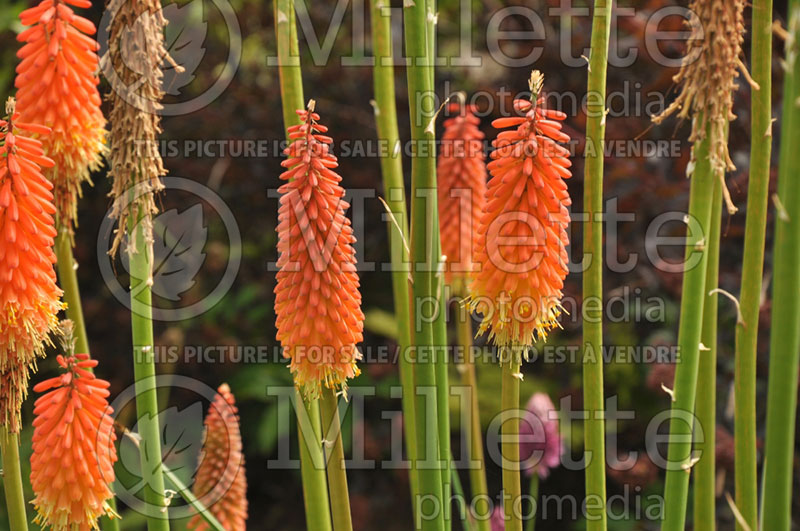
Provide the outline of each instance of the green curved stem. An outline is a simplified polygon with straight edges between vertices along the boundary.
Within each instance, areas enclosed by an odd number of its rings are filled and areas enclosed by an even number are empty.
[[[605,130],[605,105],[608,47],[612,2],[608,0],[596,0],[594,6],[588,79],[586,139],[587,144],[584,183],[584,209],[588,216],[584,231],[584,256],[591,256],[591,261],[583,275],[583,300],[602,306],[603,294],[602,280],[603,270],[603,227],[602,223],[603,201],[603,149]],[[587,500],[592,499],[587,505],[587,531],[602,531],[606,530],[605,432],[603,380],[603,339],[602,320],[584,319],[583,324],[583,385],[584,405],[588,415],[585,422],[584,441],[588,463],[585,474]]]
[[[756,409],[756,369],[758,322],[761,299],[769,184],[772,131],[771,117],[772,0],[754,0],[752,7],[752,77],[760,88],[751,90],[751,151],[740,301],[741,319],[736,328],[735,383],[735,418],[734,427],[735,449],[735,495],[737,508],[750,529],[758,529],[758,501]],[[742,522],[737,519],[737,530],[743,530]]]
[[[154,342],[152,320],[152,295],[150,286],[152,281],[152,257],[146,242],[144,223],[135,223],[132,217],[128,230],[131,240],[135,242],[135,250],[129,252],[131,298],[131,323],[134,360],[134,372],[136,396],[136,408],[140,435],[145,451],[140,452],[142,479],[144,483],[144,498],[149,508],[147,512],[148,531],[168,531],[170,527],[169,520],[159,508],[165,508],[165,491],[161,457],[162,456],[154,351]]]
[[[391,257],[393,294],[395,313],[398,328],[399,370],[403,392],[402,403],[406,449],[411,466],[409,473],[412,500],[416,499],[418,491],[416,465],[418,453],[416,443],[416,418],[414,404],[414,377],[409,352],[411,335],[408,274],[409,253],[406,244],[408,237],[408,224],[404,182],[395,95],[391,26],[391,12],[387,2],[380,0],[371,0],[372,37],[374,61],[373,76],[377,133],[378,139],[384,143],[388,153],[380,159],[386,203],[391,213],[387,222]]]
[[[509,360],[501,358],[502,370],[501,407],[502,412],[508,415],[501,427],[501,455],[505,462],[502,468],[503,502],[505,525],[505,531],[522,531],[521,506],[521,475],[518,465],[520,461],[519,440],[519,419],[517,413],[519,409],[520,381],[516,375],[520,372],[520,362],[516,359],[518,354],[514,353]]]
[[[351,515],[342,438],[340,417],[338,411],[338,401],[334,389],[324,388],[320,402],[323,428],[326,433],[325,441],[329,451],[327,458],[327,477],[334,531],[352,531],[353,527]],[[328,438],[333,435],[332,440]]]
[[[477,380],[475,363],[470,352],[473,342],[473,336],[471,318],[468,311],[464,309],[464,315],[459,315],[457,321],[458,343],[462,350],[464,357],[463,370],[462,374],[463,384],[467,389],[469,400],[469,424],[467,428],[467,442],[469,461],[479,463],[478,467],[470,467],[469,471],[470,483],[470,494],[475,503],[475,513],[482,516],[489,513],[489,491],[486,477],[482,429],[481,427]],[[476,519],[476,527],[478,531],[490,531],[490,521],[486,518]]]
[[[800,15],[800,0],[790,0],[788,10],[788,25],[789,37],[786,41],[786,75],[784,81],[780,160],[775,221],[773,288],[772,295],[769,380],[768,389],[764,468],[763,530],[789,531],[791,524],[792,490],[798,379],[800,360],[800,151],[795,140],[800,137]]]
[[[2,478],[10,527],[10,531],[28,531],[28,525],[20,465],[19,446],[19,435],[8,432],[6,426],[0,426],[0,451],[2,455],[2,461],[3,473]]]
[[[415,381],[417,387],[415,398],[417,425],[418,477],[419,497],[414,504],[433,504],[435,510],[431,518],[417,518],[415,525],[424,530],[444,531],[445,501],[443,497],[443,479],[441,471],[437,390],[435,340],[435,324],[418,313],[419,309],[440,297],[435,270],[438,262],[436,237],[430,236],[438,233],[436,194],[436,162],[433,147],[435,136],[431,131],[426,131],[427,121],[433,118],[432,77],[427,45],[426,0],[418,0],[413,3],[407,3],[404,8],[404,34],[408,60],[407,73],[412,141],[415,149],[412,158],[411,256],[413,285],[412,290],[412,307],[415,315],[413,334]]]
[[[714,175],[710,164],[708,142],[710,135],[706,134],[704,140],[693,146],[694,171],[691,177],[689,216],[699,227],[698,232],[687,228],[685,264],[690,264],[699,255],[698,263],[684,272],[678,334],[678,350],[680,357],[676,365],[669,433],[669,442],[665,488],[665,516],[662,526],[662,531],[683,531],[685,527],[690,468],[692,464],[692,445],[691,441],[698,374],[698,366],[702,327],[702,318],[706,293],[706,273],[708,256],[706,239],[709,233],[713,196]]]
[[[697,422],[703,431],[703,440],[694,443],[699,459],[693,468],[694,478],[694,530],[699,531],[715,531],[716,476],[715,459],[717,339],[718,293],[709,293],[718,286],[719,257],[722,208],[722,183],[714,182],[711,224],[708,239],[709,250],[706,277],[706,293],[704,305],[701,337],[703,345],[709,350],[701,352],[699,356],[696,407],[695,412]]]

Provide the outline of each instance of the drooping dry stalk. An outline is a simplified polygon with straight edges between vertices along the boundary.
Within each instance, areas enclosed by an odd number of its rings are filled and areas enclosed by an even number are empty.
[[[159,152],[157,138],[161,131],[160,120],[163,75],[160,65],[169,55],[164,46],[163,34],[166,23],[159,2],[155,0],[130,1],[124,0],[111,0],[106,8],[115,15],[110,25],[109,52],[101,59],[101,68],[105,76],[111,83],[112,89],[108,97],[110,101],[111,145],[109,178],[113,179],[112,196],[114,200],[111,216],[119,222],[110,253],[115,256],[131,219],[135,224],[142,223],[148,251],[152,249],[152,217],[156,213],[155,194],[164,189],[160,179],[166,172]],[[129,251],[136,251],[134,237],[128,240]]]
[[[652,120],[657,124],[674,114],[683,119],[693,116],[700,118],[694,125],[689,140],[697,145],[708,134],[711,166],[715,176],[722,181],[724,199],[729,213],[733,215],[737,210],[724,183],[724,173],[735,169],[729,154],[726,132],[728,122],[736,118],[733,112],[733,92],[738,89],[737,79],[741,71],[751,84],[755,84],[750,78],[741,59],[744,28],[743,12],[745,0],[694,0],[689,7],[691,15],[689,23],[692,32],[687,44],[687,52],[680,70],[673,79],[680,87],[680,92],[675,101]]]

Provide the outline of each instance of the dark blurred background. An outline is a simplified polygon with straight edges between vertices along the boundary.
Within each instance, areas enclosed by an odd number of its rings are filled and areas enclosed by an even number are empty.
[[[221,75],[230,49],[231,31],[217,5],[230,6],[240,27],[242,51],[233,79],[221,95],[196,112],[164,118],[162,139],[180,147],[172,152],[165,146],[165,164],[170,174],[195,181],[219,195],[234,215],[242,245],[232,250],[229,232],[209,204],[203,203],[203,218],[184,217],[186,233],[201,235],[203,246],[197,274],[178,290],[182,301],[160,300],[166,306],[204,299],[223,276],[231,255],[241,250],[241,266],[230,289],[218,303],[192,320],[154,323],[158,347],[211,346],[275,347],[273,297],[277,210],[276,190],[281,158],[272,143],[284,137],[277,69],[267,59],[275,55],[272,3],[253,0],[214,2],[180,2],[171,28],[173,53],[190,62],[193,78],[166,99],[169,104],[199,96]],[[660,65],[646,49],[647,20],[673,1],[620,2],[617,8],[626,10],[612,27],[612,44],[622,57],[637,49],[638,56],[628,67],[609,66],[608,92],[621,94],[607,120],[607,139],[670,142],[674,149],[666,157],[616,151],[606,158],[605,195],[622,214],[634,214],[618,224],[617,242],[609,248],[622,261],[635,252],[639,261],[629,272],[605,274],[605,297],[621,299],[604,326],[607,345],[622,346],[675,346],[681,277],[646,256],[645,236],[652,221],[666,212],[685,212],[688,200],[689,123],[672,119],[652,128],[649,115],[661,110],[659,96],[671,101],[676,68]],[[565,66],[558,55],[567,41],[576,59],[589,44],[591,20],[587,15],[562,18],[550,11],[559,1],[440,0],[438,7],[438,50],[441,57],[457,57],[465,32],[472,36],[471,51],[484,62],[481,67],[442,66],[437,69],[436,87],[439,98],[457,90],[488,95],[476,100],[488,140],[496,135],[490,124],[502,102],[509,109],[512,94],[526,89],[531,67],[544,71],[546,92],[585,96],[586,65]],[[295,422],[281,424],[278,401],[267,388],[292,385],[288,366],[279,362],[244,363],[177,360],[159,363],[159,373],[188,376],[214,388],[228,381],[239,403],[249,482],[250,529],[298,530],[304,527],[300,471],[268,468],[268,460],[277,458],[279,443],[289,437],[296,455]],[[337,144],[375,139],[371,67],[342,65],[342,58],[353,55],[353,43],[363,42],[370,57],[369,6],[359,2],[313,2],[308,10],[319,43],[332,45],[327,62],[315,65],[301,30],[301,44],[305,97],[312,98]],[[619,409],[634,411],[636,417],[616,423],[619,456],[638,451],[641,456],[630,471],[609,470],[608,495],[630,494],[629,512],[616,506],[623,518],[609,522],[609,529],[657,529],[656,523],[644,521],[643,510],[663,489],[663,473],[644,455],[648,424],[670,404],[659,383],[671,381],[671,365],[614,360],[606,365],[606,396],[617,397]],[[92,355],[100,360],[99,374],[110,381],[115,396],[132,383],[129,309],[115,298],[101,272],[97,248],[108,207],[110,184],[101,170],[82,198],[75,250]],[[730,129],[730,150],[737,169],[728,175],[728,185],[740,213],[723,217],[720,288],[739,294],[749,151],[749,86],[742,80],[733,105],[737,116]],[[348,470],[354,523],[357,529],[407,530],[412,528],[407,472],[378,470]],[[394,431],[384,415],[401,407],[391,388],[399,383],[396,363],[371,359],[362,364],[363,374],[352,382],[351,389],[374,388],[375,395],[366,398],[363,418],[346,417],[345,444],[351,447],[350,424],[356,421],[365,459],[388,460]],[[383,261],[389,255],[379,196],[383,194],[377,156],[341,156],[340,170],[345,188],[377,191],[365,200],[359,261]],[[732,394],[735,309],[721,298],[718,381],[718,450],[721,491],[733,491]],[[508,5],[533,10],[543,20],[545,38],[501,42],[501,49],[510,58],[522,58],[538,45],[545,51],[532,65],[504,66],[490,56],[486,34],[493,15]],[[524,366],[523,400],[536,390],[548,391],[555,403],[568,396],[574,410],[582,407],[581,372],[578,361],[551,362],[539,358]],[[363,304],[367,317],[365,347],[394,346],[390,276],[379,270],[361,272]],[[9,0],[0,10],[0,97],[12,96],[18,12],[34,2]],[[763,426],[767,376],[773,212],[770,208],[758,366],[759,426]],[[584,112],[569,108],[565,129],[574,140],[573,177],[569,182],[574,214],[582,210]],[[267,153],[200,156],[180,148],[195,140],[256,141],[269,146]],[[564,330],[550,335],[552,345],[580,345],[580,273],[568,276],[564,295],[579,306],[563,320]],[[481,414],[487,423],[499,408],[500,370],[492,363],[478,364]],[[176,449],[173,464],[189,480],[196,457],[199,423],[194,431],[164,434],[165,444]],[[561,467],[540,485],[541,494],[583,498],[583,472]],[[160,398],[180,415],[196,409],[197,396],[177,386]],[[395,68],[401,139],[409,140],[405,71]],[[775,39],[773,113],[780,120],[783,43]],[[581,511],[539,521],[539,529],[583,529]],[[170,192],[159,198],[163,211],[185,212],[190,198],[183,192]],[[532,23],[521,10],[504,18],[502,31],[531,31]],[[583,448],[580,422],[573,422],[567,443],[572,458],[579,459]],[[681,58],[684,40],[662,40],[659,50],[667,58]],[[571,228],[572,262],[580,261],[582,222]],[[461,455],[458,403],[452,403],[454,455]],[[718,507],[720,529],[733,529],[733,517],[722,497]],[[124,529],[144,529],[142,518],[122,507]],[[500,469],[489,460],[489,487],[494,495],[500,490]],[[684,225],[677,220],[663,226],[660,236],[683,236]],[[682,18],[668,15],[657,29],[681,31]],[[42,360],[36,382],[55,373],[54,359]],[[773,183],[780,143],[778,122],[773,129]],[[679,260],[681,248],[661,249],[664,261]],[[99,25],[104,10],[99,2],[86,16]],[[785,21],[785,1],[775,4],[775,19]],[[118,261],[113,267],[125,286],[125,265]],[[587,8],[587,2],[566,2],[561,7]],[[473,13],[463,27],[462,13],[466,5]],[[30,426],[32,398],[23,411]],[[0,506],[0,528],[5,528],[4,507]],[[403,159],[407,186],[410,160]],[[338,31],[332,21],[344,15]],[[744,45],[749,61],[749,38]]]

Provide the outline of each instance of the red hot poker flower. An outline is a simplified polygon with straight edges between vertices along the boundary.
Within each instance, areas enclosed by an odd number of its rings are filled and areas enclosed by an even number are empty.
[[[353,230],[345,212],[349,205],[342,200],[345,191],[339,184],[342,178],[332,170],[338,166],[337,158],[328,151],[333,139],[325,135],[327,127],[317,123],[319,115],[313,112],[314,104],[312,99],[307,110],[296,111],[303,123],[288,128],[292,144],[284,151],[288,158],[281,164],[288,169],[279,177],[287,182],[278,189],[281,194],[277,231],[279,256],[275,302],[277,337],[284,347],[284,355],[290,359],[296,385],[310,396],[318,396],[322,384],[328,387],[346,389],[346,380],[360,374],[355,362],[361,358],[356,346],[362,340],[363,320],[355,255]]]
[[[242,443],[235,399],[227,384],[221,384],[205,419],[205,438],[193,488],[194,495],[206,505],[225,530],[232,531],[245,531],[248,506],[246,495],[247,488],[244,457],[242,451]],[[194,515],[187,528],[199,531],[204,531],[210,528],[201,515]]]
[[[567,254],[569,214],[567,207],[571,204],[564,179],[571,177],[568,150],[557,143],[570,140],[561,130],[564,112],[541,108],[545,98],[539,98],[543,78],[537,70],[531,77],[531,90],[536,101],[515,100],[514,107],[525,116],[500,118],[492,122],[495,128],[516,127],[512,130],[501,132],[493,143],[492,161],[488,166],[491,177],[488,187],[487,202],[478,230],[478,262],[480,269],[471,284],[471,308],[484,314],[479,332],[488,331],[495,344],[502,346],[530,346],[557,324],[564,280],[567,274]]]
[[[105,149],[105,121],[100,108],[101,100],[98,88],[98,44],[91,36],[97,32],[92,22],[76,14],[70,6],[91,8],[90,0],[43,0],[40,4],[20,13],[20,23],[29,27],[18,35],[17,40],[25,43],[16,55],[22,60],[16,69],[17,75],[15,82],[19,107],[23,121],[43,124],[53,129],[52,134],[43,138],[46,153],[57,162],[50,174],[55,186],[55,200],[58,211],[59,223],[70,231],[77,216],[77,199],[81,193],[81,183],[89,180],[89,171],[101,165],[101,155]]]
[[[86,353],[68,357],[59,355],[57,360],[64,372],[59,376],[40,383],[33,388],[35,392],[46,393],[35,402],[34,416],[33,453],[31,457],[31,482],[35,495],[33,502],[37,512],[36,522],[57,530],[81,530],[98,529],[97,520],[101,515],[116,516],[107,502],[113,495],[109,485],[114,481],[113,463],[118,459],[114,443],[116,439],[111,416],[112,411],[107,402],[109,383],[96,377],[89,369],[97,366],[97,360],[90,360]]]
[[[484,134],[477,128],[480,122],[473,105],[450,104],[449,110],[458,114],[444,122],[444,131],[437,169],[439,222],[441,234],[442,253],[446,256],[445,280],[459,292],[463,292],[474,269],[473,261],[476,250],[475,237],[485,201],[487,175],[483,145]]]
[[[40,125],[25,123],[19,120],[19,113],[15,113],[13,99],[6,105],[11,118],[0,121],[0,133],[2,140],[0,147],[0,372],[5,389],[0,397],[0,424],[7,424],[13,433],[18,431],[19,408],[27,390],[28,370],[38,356],[44,356],[44,345],[49,342],[49,334],[55,328],[60,304],[61,291],[57,286],[53,265],[56,259],[53,249],[55,230],[52,185],[41,173],[41,167],[52,167],[55,162],[44,156],[41,141],[28,137],[28,133],[46,135],[50,130]]]

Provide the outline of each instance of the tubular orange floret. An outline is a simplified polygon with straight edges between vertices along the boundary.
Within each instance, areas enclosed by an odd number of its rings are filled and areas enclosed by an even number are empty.
[[[0,228],[0,377],[4,387],[0,401],[0,424],[6,424],[13,433],[19,430],[19,409],[26,393],[29,368],[33,367],[38,356],[44,356],[44,346],[50,342],[49,335],[58,322],[56,316],[61,307],[61,291],[57,286],[53,265],[57,259],[52,250],[56,233],[53,215],[56,211],[53,205],[52,184],[41,174],[41,167],[52,167],[55,162],[44,156],[41,141],[26,136],[26,131],[46,134],[47,128],[18,121],[19,113],[14,112],[14,102],[10,99],[6,106],[10,116],[7,120],[0,120]]]
[[[313,112],[314,103],[311,99],[308,111],[298,110],[302,124],[290,127],[289,133],[292,144],[283,152],[289,157],[281,164],[288,169],[279,177],[287,182],[278,189],[281,194],[277,231],[279,256],[275,301],[277,338],[284,347],[284,356],[290,358],[296,386],[304,390],[308,396],[318,396],[322,385],[346,390],[346,380],[360,374],[355,362],[362,358],[355,344],[362,342],[363,320],[355,254],[352,244],[355,240],[350,222],[344,214],[348,204],[343,201],[344,190],[339,184],[342,178],[332,170],[338,166],[336,157],[329,152],[330,137],[324,135],[328,128],[316,122],[320,116]]]
[[[514,130],[501,132],[493,143],[494,150],[488,167],[491,177],[488,185],[487,202],[479,224],[477,241],[479,270],[470,286],[470,307],[484,315],[479,332],[489,331],[490,337],[499,346],[521,347],[531,345],[558,324],[563,285],[567,272],[567,254],[569,213],[567,208],[571,203],[564,179],[571,177],[568,150],[558,144],[570,140],[560,127],[566,115],[559,111],[542,109],[544,98],[539,97],[543,77],[535,70],[531,78],[533,101],[515,100],[514,108],[525,116],[499,118],[493,122],[495,128],[515,127]]]
[[[35,401],[34,416],[33,453],[31,457],[31,482],[35,495],[33,503],[38,514],[34,521],[58,531],[98,529],[97,520],[102,515],[117,516],[107,502],[113,495],[110,485],[114,480],[113,466],[117,458],[114,442],[116,437],[111,416],[112,411],[107,402],[109,382],[96,377],[90,369],[98,365],[86,353],[67,357],[59,355],[57,361],[64,372],[59,376],[43,381],[34,387],[35,392],[44,394]]]
[[[98,44],[91,36],[97,32],[92,22],[74,13],[70,5],[83,8],[92,6],[90,2],[83,0],[44,0],[37,6],[23,11],[20,15],[21,24],[29,27],[18,35],[18,40],[25,43],[16,55],[22,60],[16,69],[17,75],[15,83],[22,120],[43,124],[53,129],[52,133],[42,138],[45,151],[57,163],[48,175],[54,183],[59,224],[71,233],[77,217],[77,200],[81,193],[81,183],[90,179],[89,171],[99,168],[105,147],[105,121],[100,108],[101,100],[98,89]]]
[[[445,280],[459,293],[464,293],[468,279],[474,270],[476,248],[474,240],[485,201],[486,187],[486,171],[483,144],[484,134],[477,128],[481,120],[474,114],[476,106],[454,103],[449,106],[449,111],[459,113],[444,122],[444,131],[437,169],[438,181],[438,204],[442,251],[446,257]]]
[[[192,491],[200,501],[205,504],[224,529],[231,531],[245,531],[248,506],[246,495],[247,488],[244,456],[242,452],[242,443],[235,399],[227,384],[222,383],[205,419],[205,437]],[[210,527],[200,515],[194,515],[187,528],[199,531],[204,531]]]

